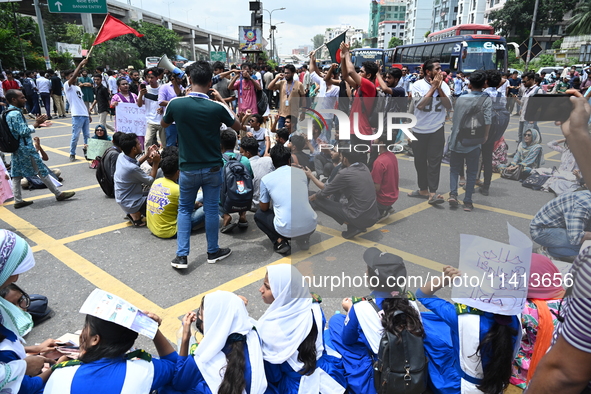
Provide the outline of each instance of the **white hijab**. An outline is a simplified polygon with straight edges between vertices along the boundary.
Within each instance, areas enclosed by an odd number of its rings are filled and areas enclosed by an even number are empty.
[[[224,291],[217,291],[205,296],[204,307],[204,336],[195,353],[194,359],[206,382],[212,394],[217,394],[223,379],[227,362],[226,356],[222,350],[226,343],[229,336],[234,333],[245,335],[251,368],[251,381],[250,394],[261,394],[265,392],[267,385],[260,341],[259,337],[253,326],[243,301],[235,294]]]
[[[272,294],[275,299],[262,317],[257,321],[257,330],[261,336],[264,360],[272,364],[283,364],[286,360],[294,371],[299,371],[303,368],[304,364],[298,360],[298,348],[310,332],[313,322],[317,325],[318,333],[316,341],[316,348],[317,360],[322,357],[324,350],[322,338],[323,334],[322,313],[319,304],[313,303],[308,286],[301,274],[295,267],[289,264],[281,264],[268,267],[268,278]],[[318,393],[327,394],[342,393],[346,390],[321,368],[317,368],[312,375],[301,377],[298,394]]]

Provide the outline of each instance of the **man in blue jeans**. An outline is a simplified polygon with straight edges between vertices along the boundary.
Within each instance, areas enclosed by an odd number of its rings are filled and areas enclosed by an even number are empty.
[[[530,224],[531,239],[542,247],[536,252],[552,258],[563,259],[572,262],[579,253],[579,249],[584,241],[591,240],[591,191],[579,191],[571,193],[565,193],[552,200],[542,207]]]
[[[76,148],[81,131],[83,133],[84,143],[83,153],[86,157],[86,146],[88,142],[89,135],[89,125],[92,121],[89,110],[84,102],[81,89],[77,85],[77,79],[81,69],[87,64],[87,59],[83,59],[74,71],[70,70],[65,72],[64,74],[67,80],[64,84],[64,89],[66,97],[69,103],[72,116],[72,135],[70,149],[70,161],[72,162],[76,160]]]
[[[232,251],[228,248],[220,248],[218,244],[219,218],[218,214],[223,162],[220,147],[220,124],[223,123],[236,131],[240,130],[241,124],[232,111],[226,105],[217,91],[212,90],[215,101],[208,98],[211,87],[212,71],[211,65],[204,61],[197,61],[186,69],[192,86],[191,92],[187,96],[174,98],[169,101],[161,123],[164,128],[175,122],[177,126],[179,151],[179,161],[180,175],[179,179],[180,193],[178,217],[177,248],[176,256],[171,263],[174,268],[183,269],[188,267],[187,257],[190,251],[191,216],[199,189],[203,190],[203,206],[205,214],[205,227],[207,242],[208,263],[213,264],[229,256]]]
[[[475,184],[479,166],[479,160],[481,149],[480,143],[486,142],[492,121],[492,100],[482,91],[486,82],[486,73],[483,71],[476,71],[471,74],[469,85],[470,93],[460,96],[456,101],[452,129],[449,141],[450,159],[450,196],[448,202],[451,208],[456,208],[458,205],[458,178],[465,161],[467,178],[466,185],[466,191],[463,202],[464,204],[464,211],[468,212],[473,210],[472,196]],[[485,130],[484,140],[477,144],[473,144],[470,140],[463,141],[460,132],[460,125],[464,123],[464,116],[473,110],[475,106],[478,106],[482,112],[484,120]],[[476,117],[476,112],[472,115]]]

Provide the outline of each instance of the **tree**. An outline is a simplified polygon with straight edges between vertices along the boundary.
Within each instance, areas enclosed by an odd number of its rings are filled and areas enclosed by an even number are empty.
[[[535,3],[535,0],[507,0],[503,8],[493,11],[488,14],[488,19],[492,21],[491,25],[505,37],[513,39],[520,43],[526,40],[529,36]],[[559,1],[541,0],[539,4],[536,21],[536,30],[549,28],[563,20],[564,14],[575,8],[578,0],[563,0]]]
[[[350,49],[353,49],[362,48],[362,42],[360,40],[356,40],[352,42],[350,46]]]
[[[591,0],[586,0],[578,4],[573,14],[574,15],[569,24],[567,28],[567,33],[574,35],[582,35],[591,34]]]
[[[402,40],[398,38],[393,36],[390,40],[387,48],[394,48],[398,46],[403,45],[403,41]]]
[[[146,22],[131,21],[129,25],[145,36],[143,37],[137,37],[131,34],[120,37],[125,42],[131,44],[132,47],[136,49],[137,54],[136,58],[141,60],[151,56],[161,56],[165,54],[172,59],[178,53],[177,48],[181,42],[181,37],[173,31],[162,26]]]
[[[318,48],[324,44],[324,35],[322,34],[316,34],[311,40],[313,44],[313,49],[317,49]]]
[[[0,53],[2,57],[2,66],[6,68],[11,68],[21,70],[23,67],[20,48],[21,43],[27,68],[32,69],[44,68],[44,64],[37,24],[31,17],[24,17],[18,14],[16,16],[17,24],[20,35],[17,33],[14,24],[13,3],[2,3],[0,6]]]
[[[425,34],[424,37],[427,38],[431,32],[429,29]]]

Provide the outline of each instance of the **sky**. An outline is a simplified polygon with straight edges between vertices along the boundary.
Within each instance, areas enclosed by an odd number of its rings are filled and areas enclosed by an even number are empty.
[[[291,50],[303,45],[312,45],[311,38],[317,34],[324,34],[326,27],[336,27],[344,24],[367,30],[369,21],[369,8],[370,0],[341,0],[337,2],[317,0],[300,0],[296,2],[288,2],[284,0],[262,0],[263,8],[270,11],[283,7],[287,9],[273,12],[272,21],[277,27],[275,34],[275,40],[280,54],[291,54]],[[250,26],[249,0],[241,0],[131,0],[133,6],[139,7],[168,17],[170,7],[170,17],[179,21],[196,25],[202,28],[233,37],[238,37],[238,26]],[[269,12],[264,12],[263,34],[266,40],[269,36]]]

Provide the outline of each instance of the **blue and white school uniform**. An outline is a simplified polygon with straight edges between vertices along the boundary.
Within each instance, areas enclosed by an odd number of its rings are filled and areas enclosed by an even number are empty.
[[[159,359],[153,358],[147,353],[140,350],[119,358],[109,359],[105,358],[86,364],[76,360],[63,363],[54,370],[46,385],[44,394],[94,394],[99,393],[122,394],[150,394],[152,390],[159,389],[170,383],[174,375],[177,358],[176,351]]]
[[[435,393],[452,394],[481,394],[477,387],[483,378],[483,365],[487,365],[491,360],[491,354],[483,354],[479,357],[474,356],[480,343],[493,326],[494,322],[494,314],[487,312],[478,311],[466,306],[455,305],[437,297],[428,297],[419,289],[416,294],[418,300],[435,315],[429,317],[431,324],[425,327],[425,350],[430,360],[429,367],[429,373]],[[521,327],[518,316],[513,316],[510,325],[517,334],[511,338],[515,349],[519,348]],[[426,314],[422,314],[424,320]]]
[[[313,302],[307,285],[303,282],[301,273],[289,263],[267,267],[268,279],[272,294],[275,299],[263,316],[258,321],[256,326],[262,340],[262,347],[267,379],[269,386],[268,393],[293,394],[341,394],[345,392],[346,382],[341,360],[337,357],[328,353],[324,346],[323,336],[324,318],[319,304]],[[305,376],[298,373],[305,365],[298,360],[298,348],[311,331],[313,323],[319,332],[316,341],[317,367],[311,375]]]
[[[0,344],[0,363],[8,363],[19,360],[24,360],[27,356],[23,345],[20,338],[11,331],[0,325],[0,333],[7,337]],[[18,393],[23,394],[39,394],[43,393],[44,381],[39,377],[33,377],[23,374]]]

